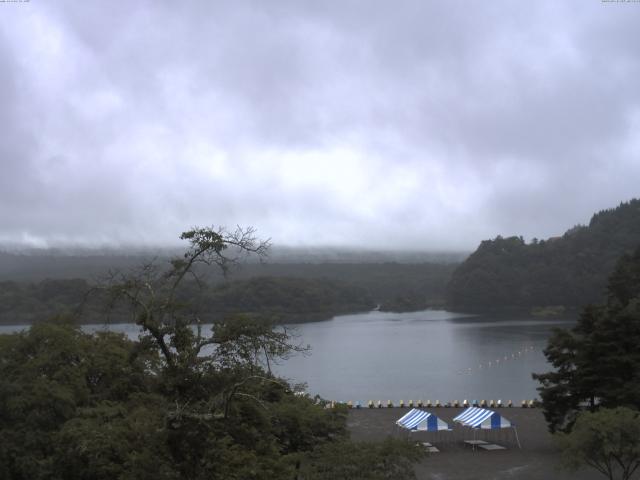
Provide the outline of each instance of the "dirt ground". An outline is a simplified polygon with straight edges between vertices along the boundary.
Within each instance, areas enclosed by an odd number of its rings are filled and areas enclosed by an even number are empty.
[[[428,432],[409,433],[405,431],[399,431],[395,426],[395,421],[407,412],[408,408],[354,409],[349,412],[348,425],[353,440],[360,441],[376,441],[391,435],[404,438],[409,437],[421,442],[430,442],[441,451],[430,455],[416,467],[416,477],[421,480],[494,480],[511,479],[534,480],[593,480],[606,478],[594,470],[586,469],[571,474],[558,468],[559,455],[554,446],[540,409],[513,408],[500,408],[500,413],[515,425],[522,448],[518,448],[513,432],[509,431],[476,433],[476,438],[481,439],[507,447],[506,450],[489,451],[473,450],[464,444],[464,440],[474,438],[474,432],[462,427],[454,427],[453,433],[445,432],[435,434]],[[460,408],[424,408],[452,425],[452,418],[459,414]]]

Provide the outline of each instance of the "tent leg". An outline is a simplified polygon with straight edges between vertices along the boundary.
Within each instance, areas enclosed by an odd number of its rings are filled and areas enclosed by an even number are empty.
[[[517,430],[514,426],[514,431],[516,439],[519,449],[521,449],[521,447],[518,436],[517,431]]]

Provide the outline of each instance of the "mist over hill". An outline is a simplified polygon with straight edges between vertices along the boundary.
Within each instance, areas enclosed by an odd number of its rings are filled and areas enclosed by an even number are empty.
[[[213,321],[233,313],[262,314],[283,322],[298,322],[327,319],[337,314],[371,310],[378,304],[384,310],[415,310],[443,304],[445,286],[454,268],[465,255],[460,253],[374,251],[370,250],[273,247],[267,260],[262,263],[250,258],[234,267],[226,279],[217,269],[198,271],[207,284],[203,289],[189,283],[188,297],[198,304],[203,317]],[[60,250],[14,249],[0,253],[0,323],[35,323],[61,312],[76,314],[86,292],[110,271],[125,272],[153,261],[160,269],[168,265],[169,258],[180,254],[180,249],[160,249],[72,249]],[[91,323],[104,321],[104,308],[98,301],[84,306],[77,321]],[[117,312],[111,312],[111,319],[117,321],[129,320]]]
[[[108,270],[132,268],[142,263],[154,260],[161,263],[182,252],[181,248],[142,248],[138,247],[122,248],[75,248],[36,249],[12,245],[0,246],[0,280],[31,281],[39,281],[45,279],[63,279],[78,278],[91,279],[105,274]],[[411,264],[431,263],[436,264],[453,264],[461,262],[468,254],[467,252],[393,251],[338,248],[272,246],[266,261],[260,262],[250,256],[231,274],[244,276],[270,275],[270,268],[280,269],[269,265],[290,265],[294,264],[309,265],[306,268],[313,269],[310,265],[332,264],[375,264],[388,263]],[[295,268],[284,266],[290,273],[295,275]],[[318,267],[321,276],[325,275],[323,267]]]

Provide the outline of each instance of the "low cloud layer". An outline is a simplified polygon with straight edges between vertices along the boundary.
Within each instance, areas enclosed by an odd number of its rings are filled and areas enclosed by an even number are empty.
[[[577,223],[586,223],[593,212],[640,195],[640,28],[640,4],[601,2],[425,2],[287,1],[265,2],[46,2],[0,3],[0,123],[0,242],[36,245],[172,244],[181,231],[193,225],[251,225],[278,244],[427,249],[472,249],[480,240],[498,235],[554,236]]]

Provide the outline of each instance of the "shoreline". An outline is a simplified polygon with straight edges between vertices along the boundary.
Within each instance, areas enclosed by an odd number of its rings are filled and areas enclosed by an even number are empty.
[[[383,310],[376,308],[368,310],[349,310],[333,312],[281,313],[266,312],[265,316],[283,317],[273,325],[299,325],[307,323],[316,323],[327,322],[337,317],[352,315],[364,315],[375,312],[399,315],[413,313],[440,311],[458,314],[462,317],[483,319],[483,317],[490,316],[497,320],[507,316],[511,320],[539,320],[551,322],[576,319],[579,313],[579,308],[569,307],[560,315],[537,315],[532,313],[531,309],[521,308],[502,307],[488,310],[447,309],[450,307],[439,305],[435,305],[417,310],[399,311]],[[120,325],[133,324],[129,319],[124,319],[122,315],[114,315],[109,321],[94,320],[95,315],[90,315],[78,325]],[[10,321],[0,320],[0,327],[21,327],[30,326],[47,320],[22,319],[18,318]],[[226,314],[213,314],[203,318],[203,324],[214,323],[227,315],[231,316],[238,315],[261,315],[255,312],[230,312]],[[52,313],[49,317],[56,316]]]
[[[210,314],[207,318],[203,318],[203,323],[216,323],[226,316],[245,315],[281,318],[274,325],[289,325],[326,322],[341,316],[368,314],[375,312],[398,315],[433,311],[445,311],[451,313],[458,314],[462,317],[483,319],[484,317],[491,316],[498,320],[507,316],[511,320],[539,320],[552,321],[575,320],[581,311],[578,307],[567,307],[561,314],[545,315],[533,313],[532,308],[522,307],[499,307],[492,309],[477,310],[438,305],[430,305],[425,308],[404,311],[384,310],[377,308],[365,310],[348,310],[332,312],[307,312],[303,313],[287,312],[232,312],[217,314]],[[109,324],[118,325],[130,324],[133,322],[114,316],[113,320],[105,321],[94,320],[91,316],[95,318],[95,313],[89,315],[86,321],[82,321],[79,325],[105,325]],[[23,326],[29,326],[46,320],[40,320],[36,321],[32,318],[15,318],[8,321],[0,317],[0,327]],[[16,317],[25,316],[33,317],[33,314],[26,315],[18,313]],[[73,310],[68,311],[71,315]],[[513,318],[514,315],[520,318]],[[6,313],[2,317],[10,314]]]

